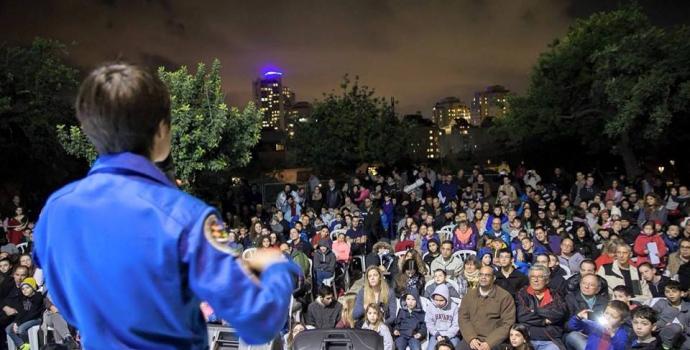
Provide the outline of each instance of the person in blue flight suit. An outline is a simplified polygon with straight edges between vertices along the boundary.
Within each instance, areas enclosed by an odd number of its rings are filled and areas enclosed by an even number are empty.
[[[219,317],[228,321],[247,344],[260,344],[272,340],[285,323],[294,282],[299,269],[284,258],[278,250],[263,250],[246,262],[229,254],[229,248],[214,239],[214,232],[221,224],[218,212],[200,200],[179,190],[154,164],[169,157],[171,144],[170,94],[158,76],[134,65],[113,62],[94,69],[81,85],[76,103],[77,117],[84,132],[100,154],[86,177],[62,188],[50,196],[41,213],[35,232],[34,260],[43,270],[47,287],[55,304],[68,322],[80,330],[84,347],[95,349],[199,349],[208,347],[206,326],[199,307],[202,300],[209,302]]]

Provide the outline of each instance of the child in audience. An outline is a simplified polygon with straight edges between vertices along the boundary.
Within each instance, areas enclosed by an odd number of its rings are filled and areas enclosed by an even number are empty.
[[[383,337],[384,350],[394,350],[393,340],[389,329],[383,321],[383,313],[381,309],[378,305],[374,304],[369,304],[366,309],[366,318],[362,329],[367,329],[372,330],[378,333]]]
[[[424,321],[425,313],[421,308],[421,304],[414,293],[406,292],[401,299],[402,308],[399,311],[394,324],[394,330],[395,342],[397,350],[405,350],[409,347],[410,350],[421,350],[421,341],[426,335],[426,326]]]
[[[658,320],[658,316],[656,311],[647,305],[636,308],[632,313],[632,326],[635,336],[631,345],[631,349],[656,350],[661,348],[661,344],[653,334],[656,329],[656,323]]]
[[[690,342],[689,338],[690,332],[690,302],[683,301],[687,293],[681,287],[680,283],[672,280],[667,283],[665,287],[665,298],[659,300],[651,307],[658,312],[658,319],[656,323],[656,327],[659,331],[659,336],[664,349],[681,349],[686,350],[690,349]]]
[[[41,316],[44,310],[44,296],[37,292],[37,284],[34,278],[29,277],[24,279],[20,286],[21,294],[18,299],[17,304],[12,307],[18,311],[13,322],[6,329],[6,333],[12,340],[17,348],[21,350],[27,350],[31,347],[28,342],[28,330],[32,327],[41,324]]]
[[[630,330],[625,324],[630,312],[628,305],[621,301],[614,300],[609,302],[604,312],[604,316],[597,320],[589,320],[588,315],[593,310],[584,309],[570,319],[567,326],[574,331],[579,331],[588,335],[585,350],[625,350],[628,344],[628,340],[630,336]]]

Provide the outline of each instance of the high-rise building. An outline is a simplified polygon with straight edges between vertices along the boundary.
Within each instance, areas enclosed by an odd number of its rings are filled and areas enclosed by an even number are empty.
[[[411,125],[411,134],[409,140],[409,157],[414,160],[437,159],[440,157],[440,152],[439,139],[442,133],[435,123],[419,114],[404,115],[403,121]]]
[[[501,118],[506,115],[508,108],[507,100],[506,99],[509,92],[506,88],[500,85],[494,85],[488,87],[483,91],[476,92],[472,101],[471,118],[471,125],[479,126],[486,118]]]
[[[282,131],[286,130],[286,115],[291,105],[294,103],[295,95],[288,87],[283,85],[282,80],[283,73],[275,71],[269,71],[253,82],[254,99],[259,109],[263,114],[263,118],[262,127]]]
[[[446,97],[434,105],[432,112],[434,123],[447,134],[449,134],[454,125],[457,123],[456,119],[463,119],[469,122],[470,118],[470,108],[457,97]]]
[[[288,136],[290,138],[294,137],[294,130],[298,124],[308,122],[311,115],[313,109],[311,103],[304,101],[299,101],[291,105],[288,111],[286,123]]]

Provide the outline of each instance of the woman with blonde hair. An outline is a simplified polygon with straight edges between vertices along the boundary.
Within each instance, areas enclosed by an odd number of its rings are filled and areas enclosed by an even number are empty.
[[[343,296],[339,301],[343,305],[340,319],[336,325],[336,328],[355,328],[355,322],[353,316],[353,311],[355,303],[355,296]]]
[[[388,283],[385,282],[382,272],[375,266],[371,266],[365,270],[365,279],[364,286],[358,292],[356,296],[353,312],[353,319],[360,322],[365,316],[365,305],[373,304],[380,305],[383,310],[384,316],[384,320],[387,325],[392,325],[395,320],[396,314],[396,300],[393,289],[389,288]]]

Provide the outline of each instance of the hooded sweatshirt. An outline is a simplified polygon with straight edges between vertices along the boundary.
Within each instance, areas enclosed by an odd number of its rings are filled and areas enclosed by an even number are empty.
[[[394,325],[394,329],[399,331],[401,336],[407,338],[412,338],[414,334],[419,333],[422,335],[422,340],[426,335],[425,314],[421,307],[421,303],[418,297],[415,296],[417,303],[415,308],[411,310],[407,308],[405,300],[408,293],[406,293],[401,297],[400,301],[403,306],[398,312]]]
[[[448,287],[444,284],[437,286],[432,296],[432,305],[426,310],[425,321],[427,328],[428,334],[433,337],[442,336],[449,338],[457,337],[459,331],[458,314],[458,305],[453,302],[449,297],[449,292]],[[444,306],[440,308],[435,305],[433,298],[437,295],[446,299],[446,302]]]
[[[306,324],[311,325],[318,329],[323,328],[334,328],[336,324],[340,321],[342,310],[342,304],[334,300],[326,307],[323,303],[321,297],[319,297],[308,306],[308,311],[306,317]]]
[[[314,255],[314,267],[315,271],[323,271],[333,273],[335,272],[335,268],[336,258],[334,253],[330,249],[330,241],[323,239],[319,242],[319,247],[326,247],[327,249],[324,254],[320,249],[315,250]]]

